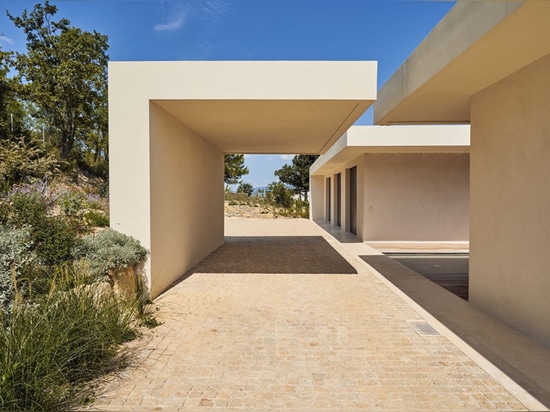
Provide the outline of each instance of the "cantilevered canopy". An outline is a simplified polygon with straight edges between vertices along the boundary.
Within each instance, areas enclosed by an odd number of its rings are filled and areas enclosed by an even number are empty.
[[[470,119],[470,100],[473,95],[521,68],[550,53],[550,1],[527,0],[523,1],[459,1],[380,90],[374,109],[375,124],[410,123],[468,123]]]
[[[224,61],[185,61],[181,62],[109,62],[110,223],[113,228],[135,237],[151,252],[145,267],[152,296],[156,296],[224,242],[224,153],[324,153],[354,123],[376,98],[376,62]]]
[[[353,126],[323,155],[313,164],[310,171],[311,175],[328,175],[339,170],[346,164],[361,154],[370,153],[470,153],[470,125],[408,125],[406,126]]]
[[[109,63],[110,76],[116,76],[117,93],[133,93],[137,99],[146,99],[153,104],[158,105],[200,136],[214,144],[226,153],[323,153],[345,132],[376,99],[376,62],[331,62],[269,61],[189,62],[131,62]]]

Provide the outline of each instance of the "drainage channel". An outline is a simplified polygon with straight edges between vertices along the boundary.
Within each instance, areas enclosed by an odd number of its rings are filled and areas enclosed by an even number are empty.
[[[469,270],[469,254],[463,253],[433,253],[429,254],[425,253],[386,253],[387,256],[395,260],[465,300],[468,300]]]

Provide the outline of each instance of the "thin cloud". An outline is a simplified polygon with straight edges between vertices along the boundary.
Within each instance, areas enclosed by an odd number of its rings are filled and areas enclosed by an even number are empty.
[[[222,18],[228,11],[228,3],[226,2],[215,0],[205,0],[201,6],[202,12],[209,16],[210,18],[217,19]]]
[[[164,4],[160,7],[171,7],[175,5],[165,22],[159,23],[154,26],[153,30],[158,32],[165,31],[178,31],[184,27],[188,19],[199,19],[206,23],[206,31],[213,31],[216,23],[224,17],[229,12],[229,5],[228,1],[216,0],[203,0],[199,1],[193,0],[184,0],[181,2]]]
[[[290,154],[286,154],[288,155],[280,155],[281,159],[286,160],[290,160],[296,155]]]
[[[180,29],[184,26],[186,15],[185,10],[181,10],[174,14],[168,22],[156,24],[153,28],[154,31],[176,31]]]
[[[14,43],[13,39],[10,38],[6,36],[2,35],[0,35],[0,43],[9,44],[9,45],[13,45]]]

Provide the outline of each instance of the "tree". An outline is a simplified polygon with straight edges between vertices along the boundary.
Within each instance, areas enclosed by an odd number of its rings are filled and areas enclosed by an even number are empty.
[[[0,48],[0,140],[18,141],[22,137],[27,136],[29,132],[25,129],[24,120],[25,112],[21,103],[17,97],[17,90],[19,86],[17,79],[7,77],[11,66],[11,53],[4,51]]]
[[[282,168],[275,171],[274,174],[278,177],[280,181],[294,187],[296,193],[299,195],[300,199],[307,198],[307,194],[309,191],[309,169],[318,157],[318,155],[295,155],[292,160],[292,166],[285,164]]]
[[[283,183],[279,182],[274,182],[269,184],[267,190],[267,194],[268,198],[272,198],[275,204],[287,209],[291,207],[293,203],[292,190],[286,187]]]
[[[106,133],[106,124],[102,112],[107,104],[107,36],[96,32],[89,32],[70,26],[70,20],[63,18],[58,21],[51,20],[57,12],[57,7],[46,1],[43,5],[37,4],[29,14],[25,9],[20,17],[6,13],[14,25],[25,32],[27,39],[27,54],[17,53],[14,65],[23,84],[21,95],[32,103],[35,109],[32,115],[54,127],[59,133],[58,147],[62,158],[67,158],[77,144],[88,150],[98,150],[96,145],[89,143],[95,133],[100,138],[104,138]]]
[[[251,196],[253,192],[253,188],[252,184],[248,183],[240,183],[237,189],[237,193],[244,193],[248,195],[246,196]]]
[[[226,184],[237,184],[241,182],[241,177],[248,174],[249,172],[248,168],[244,164],[244,154],[229,154],[225,155],[224,162],[224,180]]]

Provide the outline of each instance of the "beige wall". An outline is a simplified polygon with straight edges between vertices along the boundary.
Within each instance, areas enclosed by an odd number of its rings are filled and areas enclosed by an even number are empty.
[[[375,241],[389,240],[402,241],[468,241],[469,175],[469,154],[429,154],[366,154],[364,160],[366,167],[364,172],[365,186],[365,206],[364,239]]]
[[[150,160],[151,182],[151,271],[154,275],[151,286],[151,295],[156,296],[187,271],[223,243],[224,238],[223,227],[223,153],[216,147],[199,136],[157,105],[150,104]]]
[[[550,346],[550,149],[550,54],[474,96],[472,106],[471,149],[471,243],[470,266],[470,298],[471,302],[537,339]]]
[[[120,83],[114,82],[109,84],[109,158],[110,224],[111,228],[134,237],[139,240],[146,249],[151,250],[150,221],[150,187],[149,164],[149,118],[148,114],[149,106],[148,101],[137,97],[134,89],[119,88]],[[150,261],[146,261],[145,272],[150,275]]]
[[[364,241],[468,241],[469,234],[469,153],[367,153],[356,157],[332,171],[330,175],[315,175],[316,188],[312,206],[313,220],[325,220],[326,212],[326,201],[319,201],[321,188],[323,188],[322,199],[326,199],[326,178],[330,176],[332,185],[332,225],[336,225],[336,205],[335,174],[342,173],[342,230],[349,231],[347,180],[348,170],[357,165],[357,237]],[[325,181],[324,185],[320,183],[320,176]]]

